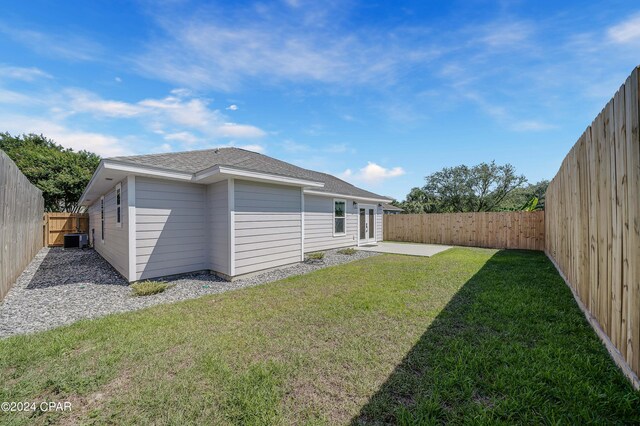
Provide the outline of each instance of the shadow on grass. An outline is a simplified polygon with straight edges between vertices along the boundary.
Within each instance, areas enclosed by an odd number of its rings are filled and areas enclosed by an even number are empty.
[[[618,370],[578,308],[570,292],[547,258],[540,252],[514,251],[499,251],[455,295],[393,372],[352,421],[352,425],[367,424],[417,424],[479,422],[484,423],[640,423],[640,397]]]

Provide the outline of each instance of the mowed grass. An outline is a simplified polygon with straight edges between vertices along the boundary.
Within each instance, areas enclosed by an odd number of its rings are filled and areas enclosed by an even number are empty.
[[[71,413],[0,413],[0,423],[7,424],[378,424],[423,424],[444,422],[557,424],[562,423],[640,423],[639,393],[634,391],[615,366],[575,304],[569,291],[542,253],[455,248],[430,258],[383,255],[253,288],[83,322],[31,336],[16,337],[0,341],[0,401],[72,401]]]

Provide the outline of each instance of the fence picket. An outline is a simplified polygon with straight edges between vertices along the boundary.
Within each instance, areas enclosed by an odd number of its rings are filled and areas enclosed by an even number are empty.
[[[637,376],[640,370],[640,193],[639,72],[636,68],[620,89],[595,119],[567,156],[549,186],[546,196],[545,252],[554,262],[587,311],[587,316],[603,339],[616,361],[636,386],[640,386]]]
[[[46,230],[45,233],[45,241],[47,241],[47,246],[51,247],[62,246],[64,242],[64,234],[73,233],[88,233],[89,225],[89,215],[85,213],[69,213],[63,212],[59,213],[45,213]]]
[[[384,215],[384,239],[390,241],[399,241],[421,243],[500,248],[543,250],[545,235],[543,210],[533,212],[490,212],[468,213],[418,214]]]
[[[42,217],[44,209],[44,202],[41,191],[31,184],[9,157],[4,152],[0,151],[0,300],[2,300],[16,279],[42,246]]]

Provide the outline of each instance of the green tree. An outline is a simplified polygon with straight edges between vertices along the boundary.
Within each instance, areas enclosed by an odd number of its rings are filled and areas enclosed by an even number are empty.
[[[525,210],[533,208],[533,210],[544,210],[545,194],[549,184],[549,180],[543,180],[536,183],[527,185],[514,190],[505,198],[500,207],[504,210],[516,211],[517,210]],[[537,204],[533,207],[534,200],[537,200]]]
[[[45,203],[45,210],[52,212],[75,212],[79,210],[78,201],[100,161],[100,157],[85,150],[77,152],[63,147],[42,135],[31,134],[19,136],[12,136],[8,133],[0,133],[0,147],[16,164],[25,176],[35,185],[42,190]]]
[[[437,211],[437,206],[434,199],[429,199],[426,193],[421,189],[423,188],[414,187],[407,196],[405,201],[394,204],[405,210],[405,213],[432,213]]]
[[[501,205],[513,191],[521,187],[527,181],[524,176],[516,174],[515,168],[511,164],[501,165],[492,162],[484,163],[471,167],[463,165],[443,169],[426,177],[426,184],[421,188],[413,188],[401,206],[409,212],[477,212],[502,210]]]

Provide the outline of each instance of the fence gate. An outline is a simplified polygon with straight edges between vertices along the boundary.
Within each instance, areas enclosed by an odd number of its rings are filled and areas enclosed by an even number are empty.
[[[44,245],[50,247],[63,246],[64,240],[64,234],[73,233],[88,233],[89,227],[89,216],[85,213],[45,213],[44,218]]]

